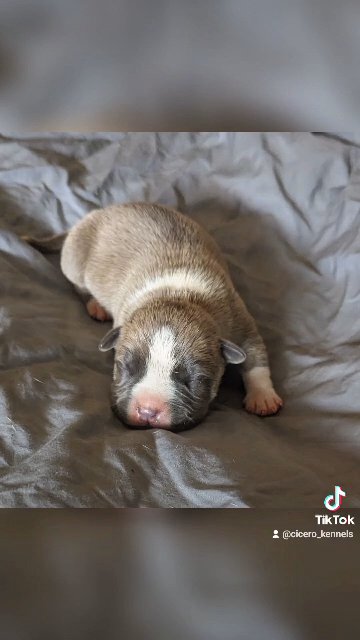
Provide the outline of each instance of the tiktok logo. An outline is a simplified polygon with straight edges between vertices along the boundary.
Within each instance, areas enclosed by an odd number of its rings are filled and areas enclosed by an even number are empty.
[[[328,495],[324,500],[324,504],[327,509],[331,511],[337,511],[340,507],[342,502],[342,498],[346,496],[346,492],[342,490],[341,486],[336,485],[334,495],[332,494]]]

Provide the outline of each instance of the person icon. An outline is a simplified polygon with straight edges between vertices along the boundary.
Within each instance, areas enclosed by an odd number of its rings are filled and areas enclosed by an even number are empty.
[[[273,538],[275,539],[279,539],[278,530],[274,529],[273,534]]]

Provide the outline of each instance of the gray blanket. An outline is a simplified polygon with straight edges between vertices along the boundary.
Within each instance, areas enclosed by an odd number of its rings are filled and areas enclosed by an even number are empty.
[[[347,493],[347,506],[360,506],[360,380],[359,369],[360,311],[359,224],[360,176],[359,139],[350,135],[300,134],[181,133],[101,133],[90,135],[1,136],[0,149],[0,347],[0,506],[5,507],[306,507],[321,508],[325,496],[339,483]],[[44,256],[20,240],[20,234],[43,235],[65,231],[93,208],[133,200],[159,202],[174,206],[203,224],[222,247],[237,287],[257,321],[267,345],[275,384],[286,405],[279,415],[264,419],[246,414],[242,408],[243,392],[237,368],[228,372],[212,412],[200,426],[179,435],[160,430],[134,431],[125,428],[111,413],[109,397],[113,355],[99,353],[96,346],[108,327],[92,321],[72,288],[59,271],[58,257]]]

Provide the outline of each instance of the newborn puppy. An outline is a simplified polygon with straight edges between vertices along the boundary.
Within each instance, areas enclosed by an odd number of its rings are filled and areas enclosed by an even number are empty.
[[[210,403],[216,396],[226,363],[241,364],[246,392],[244,403],[247,411],[263,416],[276,413],[283,404],[272,385],[265,346],[250,315],[232,283],[225,263],[214,241],[198,224],[176,211],[160,205],[137,203],[115,206],[91,212],[67,234],[62,248],[60,268],[81,294],[88,297],[87,308],[90,315],[100,321],[112,318],[114,327],[105,336],[99,345],[100,351],[115,350],[112,390],[112,409],[128,425],[135,428],[157,427],[177,431],[196,425],[206,414]]]

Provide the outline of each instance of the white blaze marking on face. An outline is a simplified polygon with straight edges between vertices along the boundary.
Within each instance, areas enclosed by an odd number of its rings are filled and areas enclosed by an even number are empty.
[[[150,280],[142,287],[134,293],[129,302],[129,306],[136,304],[145,296],[150,293],[159,289],[168,288],[179,290],[199,293],[205,296],[212,295],[215,287],[221,285],[222,283],[220,278],[214,278],[214,276],[200,271],[192,271],[185,269],[176,269]]]
[[[175,336],[172,330],[168,327],[162,327],[155,332],[152,338],[149,349],[146,372],[142,380],[133,387],[132,396],[136,398],[137,394],[147,391],[163,396],[168,402],[175,394],[175,386],[171,377],[171,373],[175,366],[175,356],[174,352],[175,346]]]

